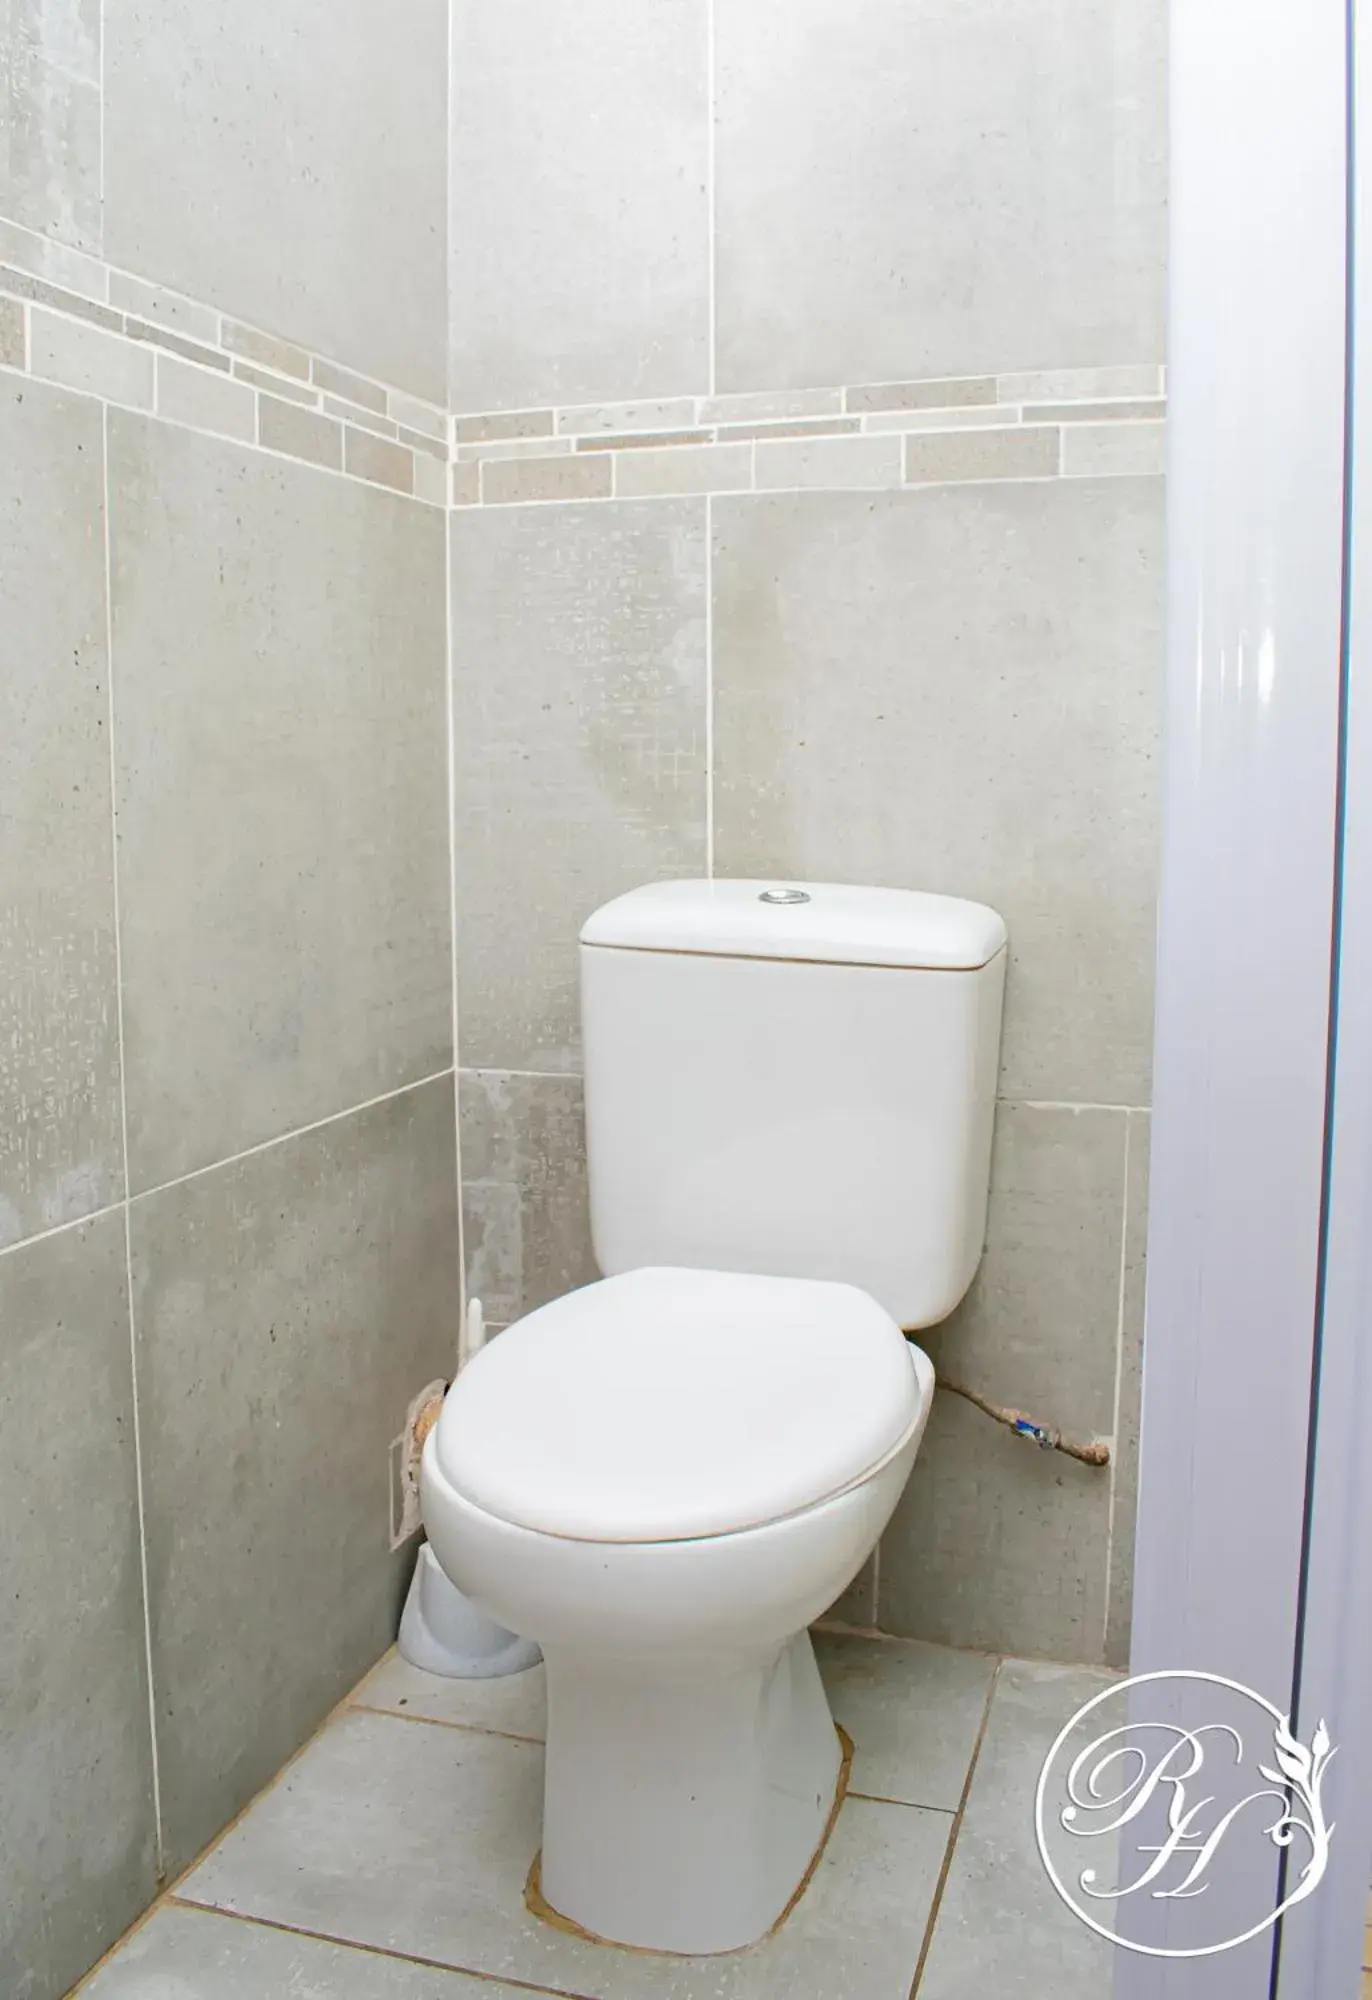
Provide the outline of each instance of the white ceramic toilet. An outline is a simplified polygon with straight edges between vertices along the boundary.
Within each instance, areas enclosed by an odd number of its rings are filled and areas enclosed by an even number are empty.
[[[725,1951],[758,1939],[785,1913],[825,1839],[842,1759],[807,1631],[859,1570],[891,1515],[917,1453],[933,1394],[933,1365],[901,1332],[943,1320],[965,1293],[981,1257],[1007,942],[1002,919],[981,905],[907,891],[721,881],[656,884],[615,900],[588,920],[580,941],[593,1247],[605,1278],[539,1309],[501,1334],[457,1378],[424,1451],[421,1498],[430,1544],[449,1578],[502,1624],[542,1645],[549,1707],[540,1893],[557,1914],[600,1939],[686,1954]]]

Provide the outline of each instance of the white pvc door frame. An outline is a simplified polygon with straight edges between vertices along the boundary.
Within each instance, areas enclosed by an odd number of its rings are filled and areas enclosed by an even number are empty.
[[[1372,0],[1172,0],[1169,543],[1166,779],[1147,1318],[1132,1670],[1198,1668],[1240,1680],[1291,1711],[1306,1737],[1323,1713],[1340,1748],[1326,1788],[1337,1830],[1324,1885],[1276,1930],[1219,1957],[1174,1961],[1117,1951],[1115,1995],[1128,2000],[1355,2000],[1363,1907],[1372,1873],[1372,816],[1372,332],[1372,191],[1356,150],[1359,125],[1372,154]],[[1167,1943],[1167,1905],[1156,1906],[1151,1941]]]

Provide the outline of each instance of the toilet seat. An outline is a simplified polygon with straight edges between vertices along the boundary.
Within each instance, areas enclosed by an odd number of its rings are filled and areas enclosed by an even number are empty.
[[[452,1387],[431,1441],[440,1471],[456,1492],[489,1516],[537,1533],[590,1543],[662,1543],[728,1534],[772,1523],[844,1492],[880,1467],[922,1422],[928,1401],[901,1329],[869,1295],[850,1285],[695,1269],[645,1268],[598,1282],[566,1295],[512,1326],[478,1354]]]

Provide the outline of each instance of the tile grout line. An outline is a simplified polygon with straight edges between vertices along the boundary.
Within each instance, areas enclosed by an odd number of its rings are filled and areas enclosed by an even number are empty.
[[[95,253],[71,247],[71,254],[96,270],[101,281],[93,297],[90,285],[70,277],[62,279],[49,275],[50,268],[33,268],[21,261],[19,275],[120,315],[108,305],[109,279],[118,276],[149,291],[192,307],[214,320],[219,331],[214,335],[187,335],[177,326],[155,318],[149,322],[157,332],[212,349],[233,362],[251,360],[225,344],[223,329],[227,325],[299,354],[308,366],[306,375],[293,374],[265,359],[251,364],[281,377],[288,388],[305,388],[317,394],[328,393],[316,379],[316,364],[323,363],[386,395],[388,403],[392,395],[416,405],[440,422],[470,417],[501,417],[512,413],[506,410],[453,410],[450,402],[442,404],[397,383],[390,383],[342,359],[304,346],[296,339],[224,313],[220,308],[111,262],[104,253],[102,232],[101,250]],[[1070,379],[1051,387],[1044,384],[1027,401],[1036,409],[1040,405],[1159,403],[1166,398],[1165,370],[1155,362],[1086,365],[1065,369],[1005,370],[979,377],[908,376],[908,383],[991,383],[996,393],[989,407],[1003,412],[1012,426],[1027,398],[1023,377],[1096,378],[1075,383]],[[7,224],[16,236],[37,249],[52,249],[52,240],[15,222]],[[1122,385],[1100,382],[1100,376],[1121,371],[1152,375],[1151,382]],[[622,400],[550,406],[554,412],[629,407]],[[706,18],[710,51],[708,94],[714,100],[713,10]],[[905,386],[888,380],[847,386],[871,389]],[[821,386],[818,393],[843,394],[845,384]],[[121,316],[138,319],[140,314],[126,307]],[[699,400],[695,391],[688,397],[654,399],[658,400]],[[434,439],[441,443],[447,436],[447,423]],[[63,311],[62,305],[43,301],[50,310]],[[1143,421],[1154,417],[1154,411],[1139,412]],[[739,393],[767,396],[766,389]],[[121,329],[121,338],[133,338]]]
[[[256,359],[225,343],[221,332],[219,336],[189,335],[177,327],[127,308],[108,305],[108,300],[21,265],[5,267],[20,280],[42,287],[55,296],[33,297],[0,272],[0,294],[23,301],[61,320],[104,335],[133,349],[164,351],[175,359],[224,381],[248,381],[239,368],[250,368],[267,377],[266,391],[293,401],[291,391],[302,392],[300,407],[322,412],[327,395],[368,417],[380,417],[412,430],[432,444],[448,447],[447,435],[425,430],[422,424],[408,423],[389,414],[389,397],[406,398],[440,421],[450,414],[440,406],[400,386],[363,376],[357,371],[307,349],[299,350],[312,365],[309,375],[292,374],[269,361]],[[316,360],[350,374],[387,397],[388,411],[380,412],[320,383],[312,373]],[[199,301],[170,291],[132,272],[101,264],[106,277],[120,276],[155,293],[162,291],[206,312],[218,312]],[[124,323],[113,327],[76,308],[72,302],[94,306]],[[146,327],[141,337],[128,330],[130,321]],[[217,367],[206,355],[217,357],[225,366]],[[254,331],[245,322],[230,322]]]
[[[237,1809],[214,1835],[198,1849],[192,1858],[134,1919],[73,1986],[64,2000],[77,2000],[102,1969],[119,1956],[127,1943],[147,1926],[159,1911],[171,1905],[201,1910],[214,1907],[193,1902],[177,1893],[198,1867],[229,1838],[259,1801],[271,1794],[317,1740],[350,1706],[359,1682],[332,1706],[316,1727],[271,1776]],[[379,1659],[366,1671],[365,1680],[380,1663]]]
[[[1114,1386],[1112,1414],[1110,1478],[1104,1570],[1104,1595],[1102,1633],[1102,1655],[1107,1658],[1111,1616],[1111,1588],[1114,1569],[1119,1476],[1119,1444],[1123,1375],[1126,1278],[1129,1250],[1131,1135],[1134,1113],[1127,1110],[1124,1121],[1121,1221]]]
[[[110,462],[108,405],[102,405],[101,434],[103,579],[105,604],[107,750],[110,788],[111,911],[114,937],[114,967],[119,1078],[120,1135],[124,1197],[122,1201],[136,1510],[146,1679],[156,1874],[158,1885],[165,1883],[165,1854],[147,1547],[147,1511],[138,1370],[137,1329],[132,1261],[126,1053],[119,874],[117,766],[116,762],[112,580],[112,487]]]
[[[74,1229],[79,1229],[117,1213],[127,1204],[122,1196],[117,1200],[106,1203],[81,1215],[20,1237],[0,1247],[0,1260]]]
[[[717,392],[717,276],[716,181],[717,159],[716,123],[716,32],[714,0],[706,0],[705,16],[706,53],[707,206],[707,292],[708,348],[708,394],[713,399]]]
[[[704,728],[705,790],[705,870],[707,880],[715,877],[715,723],[713,511],[713,497],[707,494],[705,498],[705,710]]]
[[[850,1799],[886,1805],[921,1813],[931,1813],[952,1821],[955,1808],[895,1797],[888,1794],[870,1793],[850,1788],[844,1795],[845,1800]]]
[[[446,514],[445,504],[348,470],[344,464],[330,465],[316,459],[300,457],[260,441],[261,395],[271,395],[236,377],[207,369],[203,370],[212,380],[244,387],[254,400],[254,436],[246,437],[169,415],[152,404],[127,403],[55,376],[39,373],[30,366],[19,368],[0,363],[0,378],[15,376],[69,396],[87,398],[104,408],[124,411],[199,437],[257,452],[278,463],[289,464],[418,504]],[[316,416],[340,429],[359,427],[302,403],[301,414]],[[154,391],[156,395],[157,356],[181,360],[148,343],[148,351],[154,358]],[[72,325],[85,326],[86,322],[74,316],[56,314]],[[31,358],[31,331],[25,344]],[[401,451],[412,448],[396,443]],[[185,361],[187,367],[201,366]],[[50,313],[47,306],[37,308]]]
[[[545,1737],[524,1735],[514,1731],[497,1729],[484,1724],[464,1722],[417,1713],[403,1713],[396,1709],[359,1699],[354,1695],[348,1699],[347,1712],[377,1716],[403,1724],[446,1729],[466,1734],[478,1734],[491,1736],[503,1741],[522,1743],[542,1749],[545,1745]]]
[[[459,1032],[457,846],[457,778],[455,732],[455,664],[453,638],[453,600],[451,506],[444,508],[445,657],[444,662],[445,712],[447,735],[447,820],[448,841],[453,1119],[454,1123],[454,1156],[456,1180],[459,1323],[452,1366],[455,1377],[463,1342],[468,1296],[462,1156]]]
[[[280,1134],[200,1167],[142,1189],[128,1197],[130,1205],[147,1199],[311,1134],[344,1120],[440,1081],[454,1072],[450,1063],[442,1069]]]
[[[97,31],[99,42],[98,73],[98,219],[99,261],[105,265],[106,205],[106,137],[107,57],[106,0],[99,0],[97,19]],[[108,266],[106,265],[106,293],[108,296]]]
[[[455,1074],[453,1067],[449,1067],[338,1111],[299,1128],[293,1128],[251,1147],[98,1207],[73,1218],[21,1237],[0,1247],[1,1259],[70,1230],[79,1229],[116,1212],[125,1206],[164,1192],[319,1130]]]
[[[979,1724],[958,1804],[954,1813],[926,1925],[925,1933],[909,1993],[909,2000],[916,2000],[931,1950],[958,1839],[960,1835],[977,1767],[989,1724],[991,1710],[1004,1661],[999,1656],[990,1678]]]
[[[396,1947],[363,1944],[345,1936],[214,1904],[198,1902],[169,1892],[163,1905],[232,1921],[254,1928],[331,1945],[366,1957],[439,1971],[533,1994],[550,1996],[550,2000],[597,2000],[597,1996],[570,1989],[541,1986],[506,1973],[499,1973],[405,1951]]]
[[[1102,1112],[1127,1114],[1147,1112],[1150,1106],[1090,1101],[1029,1099],[1010,1094],[998,1094],[994,1102],[1020,1109],[1064,1112],[1073,1114]],[[547,1071],[482,1062],[460,1065],[469,1075],[487,1074],[553,1081],[562,1081],[570,1078],[581,1079],[583,1073],[579,1068]]]
[[[161,374],[156,357],[163,352],[181,356],[177,342],[188,343],[194,351],[183,355],[183,365],[190,370],[203,370],[216,376],[215,358],[224,365],[223,380],[237,384],[246,383],[253,370],[269,379],[255,383],[257,391],[299,401],[324,421],[352,426],[349,436],[358,430],[374,435],[378,427],[368,419],[371,406],[358,406],[351,417],[343,410],[328,409],[330,392],[319,378],[322,364],[340,371],[378,392],[386,403],[388,423],[403,430],[406,411],[390,416],[391,402],[406,399],[442,427],[441,435],[433,440],[443,448],[436,453],[407,442],[404,435],[391,440],[412,464],[410,488],[358,471],[346,458],[337,466],[322,464],[316,459],[285,451],[272,454],[415,500],[419,504],[450,508],[453,503],[422,492],[414,468],[426,467],[429,458],[449,469],[456,463],[458,416],[409,391],[382,381],[289,341],[285,336],[262,334],[263,339],[295,350],[305,365],[306,373],[288,373],[283,365],[274,365],[268,356],[250,365],[237,347],[229,344],[224,328],[259,331],[187,296],[166,290],[166,298],[181,300],[214,320],[216,332],[192,337],[158,317],[146,322],[144,339],[129,330],[140,316],[132,310],[112,308],[107,301],[112,276],[122,276],[151,293],[164,291],[150,281],[112,266],[102,258],[74,252],[98,272],[99,283],[86,274],[67,278],[65,285],[43,273],[52,267],[39,264],[30,269],[22,256],[17,276],[46,289],[51,295],[37,302],[44,312],[126,348],[152,348],[155,372]],[[1145,392],[1143,385],[1103,386],[1083,381],[1074,386],[1069,382],[1054,392],[1057,405],[1081,405],[1081,423],[1098,427],[1105,419],[1099,412],[1094,420],[1087,406],[1093,402],[1120,405],[1161,400]],[[902,478],[879,481],[876,487],[852,487],[840,479],[836,486],[821,479],[767,489],[780,492],[815,490],[834,491],[904,490],[907,485],[943,487],[1005,482],[1006,474],[955,472],[943,479],[906,481]],[[1082,476],[1125,477],[1159,470],[1151,464],[1108,463],[1080,469]],[[1060,415],[1058,423],[1050,427],[1058,432],[1058,465],[1055,472],[1029,478],[1064,479],[1075,471],[1066,461],[1066,440],[1073,423]],[[244,439],[206,422],[187,420],[182,426],[196,434],[223,438],[264,450],[259,428],[255,439]],[[566,504],[565,496],[518,498],[493,503],[484,496],[485,478],[478,474],[478,494],[473,504],[531,505]],[[610,459],[610,494],[577,496],[585,499],[613,498],[618,489],[618,453],[611,438],[607,455]],[[93,393],[84,385],[34,373],[30,340],[30,352],[21,371],[38,380],[52,380],[77,393]],[[562,413],[589,408],[631,410],[633,405],[615,404],[555,406],[548,412],[556,424]],[[1010,426],[1030,413],[1028,407],[996,404],[986,407],[1009,420]],[[80,307],[96,305],[119,324],[102,332],[99,321]],[[915,435],[952,435],[956,427],[915,427]],[[1162,411],[1140,411],[1138,416],[1152,428],[1160,427]],[[754,472],[749,486],[738,490],[757,490],[756,469],[757,437],[750,442]],[[1097,377],[1105,370],[1084,368],[1061,372],[1070,376]],[[412,423],[423,438],[430,437],[433,424]],[[874,415],[866,412],[859,419],[865,436]],[[19,229],[18,234],[36,245],[46,240]],[[1007,377],[988,377],[999,395]],[[674,498],[668,488],[660,492],[645,494],[645,498]],[[624,449],[629,449],[634,435],[632,425],[624,432]],[[182,421],[170,418],[154,406],[153,413],[165,421]],[[479,416],[499,416],[504,412],[475,412]],[[821,447],[826,441],[825,434],[814,433]],[[853,391],[836,391],[846,402]],[[698,407],[701,399],[693,392],[689,400]],[[549,442],[554,442],[562,434],[556,428]],[[898,403],[886,414],[900,414]],[[954,378],[918,378],[930,381],[944,381]],[[1152,364],[1119,364],[1147,368]],[[742,392],[766,396],[768,391]],[[1022,480],[1023,474],[1010,474],[1013,479]],[[21,286],[14,296],[24,297]],[[721,491],[737,490],[726,484]],[[0,278],[0,290],[7,289]],[[874,388],[888,385],[861,385]],[[1119,428],[1139,428],[1137,424]],[[156,400],[160,401],[160,383]]]

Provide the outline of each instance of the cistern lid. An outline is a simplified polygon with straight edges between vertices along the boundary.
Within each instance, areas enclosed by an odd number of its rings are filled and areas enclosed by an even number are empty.
[[[972,901],[914,890],[754,879],[666,881],[636,889],[599,908],[583,925],[580,942],[588,946],[922,969],[974,970],[988,963],[1007,942],[1005,923],[993,909]]]
[[[444,1475],[468,1500],[499,1519],[543,1533],[596,1542],[657,1542],[720,1534],[770,1523],[845,1490],[882,1462],[904,1440],[930,1394],[899,1328],[869,1295],[844,1283],[650,1267],[622,1274],[565,1295],[504,1331],[476,1356],[454,1384],[435,1441]]]

